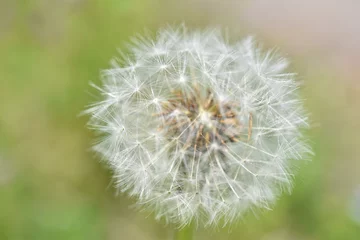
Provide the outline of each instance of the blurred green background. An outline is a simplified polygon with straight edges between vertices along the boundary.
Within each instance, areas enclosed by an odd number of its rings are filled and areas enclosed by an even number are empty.
[[[109,66],[110,59],[117,55],[117,48],[124,48],[129,38],[145,28],[153,30],[168,23],[186,22],[189,27],[218,26],[227,27],[235,37],[250,33],[256,35],[267,46],[279,46],[293,60],[292,69],[300,73],[299,78],[305,83],[301,93],[311,114],[312,130],[308,133],[316,155],[312,162],[303,162],[297,174],[294,191],[291,195],[284,194],[271,211],[259,212],[255,215],[250,213],[234,227],[208,231],[201,228],[196,234],[196,239],[315,240],[360,239],[360,140],[360,90],[359,86],[360,30],[357,19],[360,6],[356,1],[275,1],[159,0],[0,0],[0,239],[20,240],[79,239],[129,239],[133,240],[171,239],[172,230],[153,220],[152,216],[144,212],[138,212],[131,207],[134,201],[116,193],[112,183],[111,173],[89,150],[94,138],[93,133],[86,129],[87,116],[77,116],[94,98],[89,82],[99,83],[99,71]]]

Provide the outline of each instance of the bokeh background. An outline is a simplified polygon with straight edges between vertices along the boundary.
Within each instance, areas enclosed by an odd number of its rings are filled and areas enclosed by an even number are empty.
[[[360,239],[360,61],[360,1],[348,0],[181,0],[0,0],[0,240],[21,240],[78,239],[97,240],[152,240],[171,239],[172,230],[153,220],[152,216],[145,212],[138,212],[131,207],[134,201],[116,193],[112,183],[111,173],[89,149],[93,140],[93,133],[86,129],[87,116],[78,116],[85,106],[95,100],[89,82],[99,83],[99,71],[108,67],[110,59],[116,55],[118,48],[124,48],[130,37],[146,29],[154,30],[169,23],[174,24],[184,22],[190,27],[220,26],[225,28],[235,38],[250,34],[255,36],[266,46],[276,46],[292,60],[292,69],[299,73],[300,80],[304,81],[302,95],[311,114],[312,129],[308,134],[316,154],[313,160],[302,164],[297,174],[294,190],[291,195],[284,194],[271,211],[259,212],[255,215],[250,213],[235,226],[223,229],[207,230],[201,229],[196,232],[196,239],[317,240]]]

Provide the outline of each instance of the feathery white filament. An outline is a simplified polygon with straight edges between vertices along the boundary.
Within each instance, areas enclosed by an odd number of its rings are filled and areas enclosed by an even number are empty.
[[[283,187],[291,188],[291,159],[302,159],[311,150],[303,140],[300,131],[304,127],[308,127],[307,117],[302,107],[302,102],[297,93],[299,85],[294,79],[294,74],[283,72],[289,63],[271,51],[263,53],[250,37],[236,44],[228,44],[217,30],[188,32],[182,27],[177,29],[166,28],[159,31],[155,39],[136,38],[130,49],[131,55],[121,62],[117,60],[112,62],[112,68],[103,72],[103,87],[99,88],[103,96],[103,100],[92,105],[87,111],[91,116],[90,125],[103,136],[94,149],[103,156],[114,170],[118,188],[137,198],[140,205],[148,207],[155,212],[157,217],[184,226],[193,220],[206,225],[216,224],[220,218],[229,223],[241,216],[247,209],[255,207],[268,207]]]

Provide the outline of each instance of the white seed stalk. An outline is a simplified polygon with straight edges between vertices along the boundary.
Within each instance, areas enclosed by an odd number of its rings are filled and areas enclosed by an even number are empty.
[[[168,222],[183,226],[193,222],[204,225],[218,225],[220,220],[224,223],[230,223],[241,217],[248,209],[268,208],[283,189],[291,189],[293,165],[294,160],[304,159],[312,151],[305,142],[300,131],[308,126],[308,120],[297,92],[299,84],[295,79],[295,74],[285,72],[288,62],[273,51],[263,52],[251,37],[234,44],[224,41],[219,30],[195,31],[188,31],[183,27],[175,29],[169,27],[159,31],[154,39],[139,37],[133,40],[128,56],[113,61],[110,69],[103,71],[103,86],[98,88],[103,96],[102,100],[90,106],[86,112],[92,116],[89,125],[101,134],[101,140],[93,147],[114,170],[118,189],[137,198],[139,205],[153,211],[158,219],[164,219]]]

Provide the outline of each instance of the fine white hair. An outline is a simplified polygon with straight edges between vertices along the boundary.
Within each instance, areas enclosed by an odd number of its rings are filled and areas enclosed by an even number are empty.
[[[102,72],[103,86],[97,87],[102,95],[102,100],[91,105],[85,112],[91,115],[89,126],[97,131],[101,136],[94,148],[115,172],[116,185],[118,189],[136,198],[139,205],[154,212],[156,217],[181,227],[193,222],[207,226],[232,222],[242,216],[249,209],[268,208],[283,189],[290,190],[294,168],[292,163],[296,160],[304,159],[311,151],[301,133],[301,129],[309,127],[307,115],[303,108],[302,100],[298,95],[299,82],[295,80],[295,74],[286,72],[288,61],[280,56],[275,50],[265,51],[249,37],[230,45],[222,36],[220,30],[189,31],[183,26],[178,28],[167,27],[158,31],[155,37],[137,37],[133,39],[128,55],[112,61],[112,67]],[[214,106],[209,114],[200,112],[196,99],[200,95]],[[226,119],[223,114],[229,110],[231,118]]]

